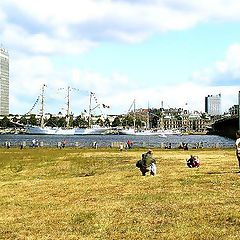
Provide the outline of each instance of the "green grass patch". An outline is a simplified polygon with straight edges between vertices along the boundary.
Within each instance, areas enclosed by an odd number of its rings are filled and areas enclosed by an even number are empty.
[[[204,149],[187,151],[154,149],[153,152],[157,160],[157,174],[154,178],[150,176],[142,177],[135,165],[136,161],[140,159],[143,149],[137,149],[121,152],[115,149],[76,149],[72,148],[58,149],[44,148],[20,150],[12,148],[8,150],[0,148],[0,209],[1,213],[0,222],[0,239],[195,239],[239,239],[240,215],[239,209],[240,201],[240,176],[237,172],[237,162],[235,156],[234,149]],[[197,169],[189,169],[186,165],[186,160],[191,154],[198,155],[201,161],[201,167]]]

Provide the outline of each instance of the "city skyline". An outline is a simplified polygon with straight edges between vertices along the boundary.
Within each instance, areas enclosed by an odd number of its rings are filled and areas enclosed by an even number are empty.
[[[198,3],[187,0],[162,0],[136,1],[120,0],[114,1],[108,0],[96,1],[92,0],[46,1],[36,2],[25,0],[20,2],[16,0],[1,0],[0,5],[0,40],[4,48],[8,50],[10,57],[10,113],[26,114],[34,103],[40,93],[42,84],[47,84],[46,97],[46,112],[58,113],[64,107],[66,95],[63,90],[57,89],[70,87],[78,90],[72,92],[71,110],[77,115],[88,107],[90,91],[95,92],[99,102],[110,106],[105,113],[114,114],[126,113],[134,98],[138,108],[160,108],[163,101],[165,108],[171,107],[186,108],[204,112],[204,100],[206,96],[221,94],[222,112],[226,111],[232,106],[238,102],[238,92],[240,88],[240,34],[237,30],[240,20],[240,3],[235,0],[226,1],[218,0],[211,2],[204,0]]]

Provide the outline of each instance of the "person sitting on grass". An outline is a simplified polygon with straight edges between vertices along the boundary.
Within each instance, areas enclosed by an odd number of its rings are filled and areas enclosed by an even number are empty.
[[[195,156],[191,155],[189,159],[187,161],[187,165],[189,168],[193,168],[198,167],[200,166],[200,162],[197,156]]]
[[[142,176],[146,176],[146,173],[150,171],[150,175],[154,176],[155,174],[156,176],[156,160],[153,158],[152,151],[149,149],[147,152],[142,154],[142,159],[138,161],[136,166],[139,167],[140,170],[142,174]]]

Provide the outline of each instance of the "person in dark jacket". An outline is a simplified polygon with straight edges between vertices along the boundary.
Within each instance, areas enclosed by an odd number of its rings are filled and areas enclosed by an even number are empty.
[[[187,165],[189,168],[193,168],[198,167],[200,166],[200,162],[197,156],[195,156],[191,155],[189,159],[187,161]]]
[[[152,151],[150,150],[146,151],[148,152],[142,154],[142,158],[141,163],[140,170],[142,174],[142,176],[145,176],[147,172],[151,171],[150,172],[150,175],[154,176],[155,174],[156,176],[156,161],[153,157]]]

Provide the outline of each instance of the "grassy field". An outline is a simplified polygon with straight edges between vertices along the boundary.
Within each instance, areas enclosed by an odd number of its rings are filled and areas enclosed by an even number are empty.
[[[147,176],[143,178],[134,164],[146,149],[134,149],[122,152],[112,149],[49,149],[45,148],[31,149],[2,149],[0,151],[0,239],[126,239],[236,239],[240,239],[240,181],[234,149],[210,149],[184,151],[180,150],[168,150],[152,149],[157,160],[158,172],[156,177]],[[201,167],[197,169],[190,169],[186,167],[186,158],[191,154],[198,155],[201,161]]]

